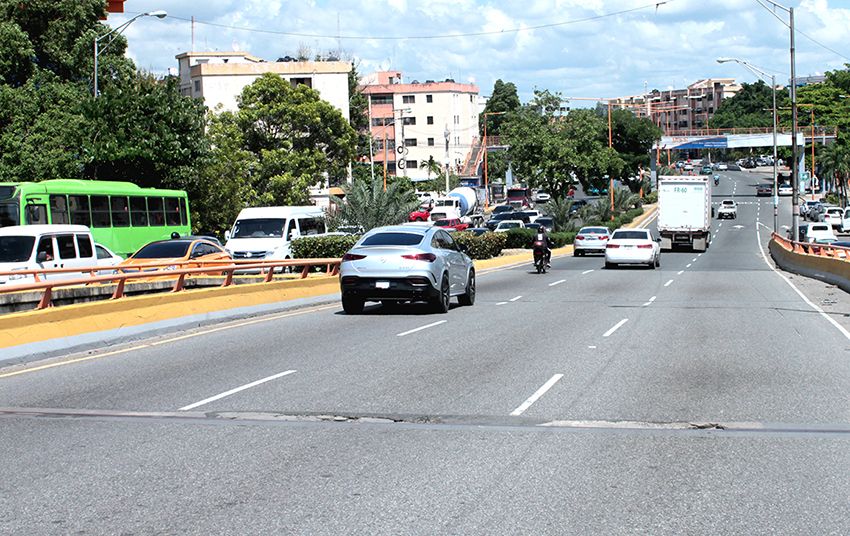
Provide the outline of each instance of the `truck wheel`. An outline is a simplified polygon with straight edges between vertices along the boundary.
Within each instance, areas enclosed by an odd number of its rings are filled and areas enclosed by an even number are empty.
[[[476,287],[475,274],[474,270],[470,270],[467,285],[464,293],[458,297],[459,304],[463,306],[472,306],[475,301]]]
[[[365,304],[364,300],[358,298],[350,297],[342,297],[342,303],[343,309],[346,314],[352,315],[356,315],[362,313]]]

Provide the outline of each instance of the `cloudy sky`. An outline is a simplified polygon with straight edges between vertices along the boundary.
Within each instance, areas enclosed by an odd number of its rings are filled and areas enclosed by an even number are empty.
[[[127,31],[129,54],[140,67],[160,74],[176,66],[175,55],[192,49],[190,18],[196,17],[194,51],[246,51],[271,61],[306,47],[314,53],[335,53],[340,47],[344,55],[354,58],[361,73],[387,69],[403,70],[406,80],[452,79],[479,84],[481,95],[488,95],[497,78],[517,84],[522,100],[527,100],[535,88],[559,91],[565,96],[608,97],[643,94],[645,82],[650,90],[682,87],[700,78],[730,77],[751,82],[756,77],[736,64],[716,64],[716,57],[738,57],[776,74],[778,80],[786,80],[790,73],[788,28],[755,0],[668,0],[657,5],[651,0],[156,0],[126,0],[124,15],[112,14],[107,22],[114,27],[136,13],[164,9],[170,16],[163,20],[147,18],[136,21]],[[850,0],[783,0],[783,4],[796,8],[798,76],[819,74],[850,64]],[[777,11],[785,22],[788,14]]]

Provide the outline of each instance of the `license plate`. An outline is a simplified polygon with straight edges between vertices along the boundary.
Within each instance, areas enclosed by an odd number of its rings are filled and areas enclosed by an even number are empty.
[[[388,281],[376,281],[375,284],[376,288],[385,289],[389,289],[390,287],[390,282]]]
[[[632,248],[635,246],[631,245],[625,245],[622,247],[627,248]]]

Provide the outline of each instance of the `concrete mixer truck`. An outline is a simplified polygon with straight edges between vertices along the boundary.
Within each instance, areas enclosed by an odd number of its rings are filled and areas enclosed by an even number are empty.
[[[484,214],[475,189],[468,187],[459,187],[450,191],[446,196],[437,198],[434,203],[434,207],[430,214],[430,221],[434,222],[441,219],[447,219],[459,218],[462,222],[467,223],[472,227],[479,227],[483,224],[484,218]]]

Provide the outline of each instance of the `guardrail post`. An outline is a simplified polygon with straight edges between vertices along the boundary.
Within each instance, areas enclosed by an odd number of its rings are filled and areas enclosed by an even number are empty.
[[[231,285],[233,280],[233,276],[234,270],[230,270],[225,273],[225,278],[221,286],[226,287]]]
[[[339,271],[339,263],[335,263],[332,265],[332,269],[329,273],[329,275],[334,276],[338,275]]]
[[[53,306],[52,301],[52,287],[44,288],[44,292],[40,301],[37,307],[38,310],[48,308]]]
[[[308,277],[310,266],[309,264],[305,264],[301,272],[301,278],[303,279]]]
[[[112,299],[118,299],[123,297],[125,284],[125,278],[119,279],[115,289],[112,296]]]
[[[186,273],[181,273],[178,278],[173,287],[172,292],[178,292],[183,290],[184,288],[185,277]]]
[[[275,268],[272,266],[273,267],[269,267],[269,269],[264,279],[264,282],[268,283],[272,280]]]

